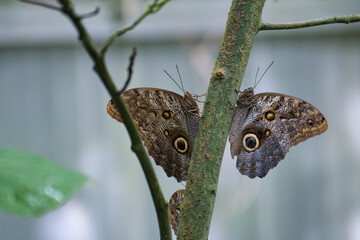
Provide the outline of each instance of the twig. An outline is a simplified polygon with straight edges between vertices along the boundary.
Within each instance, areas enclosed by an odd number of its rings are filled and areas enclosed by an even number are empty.
[[[119,92],[120,93],[121,93],[126,90],[130,82],[132,77],[134,61],[137,53],[136,50],[136,49],[134,46],[132,53],[132,54],[129,59],[128,73],[128,77],[123,87]]]
[[[60,11],[62,10],[60,6],[57,6],[52,4],[39,1],[33,0],[18,0],[21,2],[27,3],[43,7],[48,8],[54,10]]]
[[[329,24],[342,23],[347,24],[355,22],[360,22],[360,14],[357,14],[353,15],[348,15],[332,17],[316,19],[312,20],[303,21],[288,23],[262,23],[260,30],[281,30],[292,29],[303,28],[312,27],[316,26]]]
[[[116,39],[127,32],[133,29],[143,20],[149,15],[155,13],[161,9],[166,3],[170,1],[171,0],[163,0],[159,2],[157,1],[159,0],[155,0],[152,4],[148,5],[146,11],[142,14],[130,25],[118,31],[111,36],[105,43],[101,51],[101,55],[104,56],[111,45],[115,39]]]
[[[94,10],[88,13],[83,14],[78,16],[79,18],[84,19],[93,17],[97,15],[100,11],[100,7],[98,5]]]

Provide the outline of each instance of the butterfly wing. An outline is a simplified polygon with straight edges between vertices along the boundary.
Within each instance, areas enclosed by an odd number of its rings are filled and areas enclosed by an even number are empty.
[[[150,156],[154,158],[156,164],[162,166],[168,177],[174,176],[178,182],[186,180],[192,150],[196,135],[200,117],[196,101],[189,95],[185,98],[175,93],[161,89],[143,88],[129,89],[121,94],[129,109],[133,117]],[[120,115],[110,101],[107,108],[108,113],[114,118],[122,122]]]
[[[184,189],[179,189],[181,190],[177,190],[171,197],[169,201],[168,210],[169,215],[170,219],[170,222],[174,231],[175,235],[177,235],[178,228],[180,220],[180,213],[181,205],[182,205],[185,192]]]
[[[309,138],[322,133],[327,129],[327,121],[320,111],[308,103],[300,99],[290,96],[277,93],[262,93],[244,98],[245,95],[240,95],[238,101],[238,105],[235,111],[232,122],[229,135],[229,139],[231,146],[231,151],[232,157],[237,156],[237,167],[241,173],[251,178],[258,177],[263,177],[283,159],[291,146],[294,146],[303,141]]]

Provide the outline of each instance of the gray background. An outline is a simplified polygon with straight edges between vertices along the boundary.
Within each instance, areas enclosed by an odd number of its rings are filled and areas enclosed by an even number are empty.
[[[97,184],[89,184],[64,206],[38,219],[23,219],[0,212],[0,239],[73,240],[158,239],[159,235],[155,212],[140,165],[130,149],[130,143],[124,127],[108,116],[105,109],[109,98],[97,76],[93,73],[91,61],[76,40],[75,31],[67,19],[53,11],[13,1],[0,1],[0,147],[16,148],[51,158],[55,161],[92,177]],[[329,125],[328,131],[293,148],[282,162],[263,179],[249,179],[239,173],[227,147],[224,155],[217,197],[209,239],[326,240],[360,240],[360,124],[360,23],[347,25],[333,25],[300,30],[261,32],[256,39],[241,89],[253,86],[257,67],[263,71],[271,62],[275,62],[255,91],[260,92],[269,91],[285,93],[309,101],[327,117]],[[181,93],[164,73],[163,68],[177,78],[175,64],[179,65],[185,88],[196,95],[205,93],[224,29],[230,1],[173,0],[157,14],[148,18],[140,26],[120,40],[110,49],[107,61],[114,79],[120,87],[127,76],[128,57],[134,45],[138,50],[134,74],[130,87],[158,87]],[[264,10],[263,21],[294,21],[360,12],[359,0],[334,1],[309,0],[297,1],[280,1],[267,1]],[[98,5],[102,7],[100,15],[85,21],[93,37],[100,44],[116,30],[133,21],[143,11],[143,2],[131,0],[115,1],[76,1],[79,13],[88,12]],[[174,179],[168,179],[160,167],[154,166],[166,198],[183,186]]]

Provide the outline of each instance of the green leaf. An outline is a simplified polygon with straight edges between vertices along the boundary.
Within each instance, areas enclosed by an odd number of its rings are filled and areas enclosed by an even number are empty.
[[[59,165],[45,158],[14,150],[0,149],[0,208],[6,212],[26,217],[32,217],[41,215],[62,205],[70,198],[75,191],[81,187],[88,181],[87,177]]]

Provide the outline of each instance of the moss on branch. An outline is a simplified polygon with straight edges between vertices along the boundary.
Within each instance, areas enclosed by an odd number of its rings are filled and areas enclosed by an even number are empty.
[[[181,212],[181,217],[178,235],[179,239],[207,239],[213,210],[222,158],[231,122],[237,95],[242,80],[254,39],[261,25],[261,14],[265,0],[233,0],[228,17],[226,28],[214,69],[212,73],[203,112],[203,117],[200,123],[198,136],[196,140],[186,185],[185,196]]]

